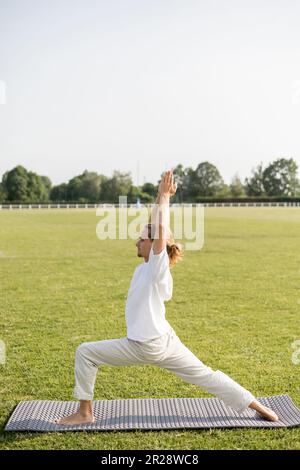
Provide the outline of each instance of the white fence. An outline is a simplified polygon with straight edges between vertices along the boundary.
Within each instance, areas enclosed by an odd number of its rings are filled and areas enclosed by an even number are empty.
[[[151,207],[155,204],[136,205],[138,204],[67,204],[0,204],[0,210],[23,210],[30,209],[28,210],[39,209],[88,209],[107,208],[112,207],[116,208],[120,206],[123,207]],[[219,203],[208,202],[204,203],[182,203],[184,204],[171,203],[172,207],[190,206],[197,207],[195,206],[212,207],[300,207],[300,202],[217,202]]]

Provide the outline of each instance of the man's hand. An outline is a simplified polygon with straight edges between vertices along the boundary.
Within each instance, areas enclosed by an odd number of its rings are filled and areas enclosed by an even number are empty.
[[[159,185],[158,191],[159,195],[169,196],[173,196],[176,192],[177,188],[177,183],[174,182],[172,169],[165,172]]]

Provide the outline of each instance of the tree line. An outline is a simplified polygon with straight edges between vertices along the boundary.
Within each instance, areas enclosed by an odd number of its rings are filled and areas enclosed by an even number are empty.
[[[140,203],[151,203],[155,201],[159,181],[155,184],[147,182],[140,186],[135,186],[130,172],[114,171],[111,177],[86,170],[81,174],[72,178],[68,182],[53,186],[50,179],[46,176],[41,176],[19,165],[3,174],[0,186],[0,203],[118,203],[120,195],[126,195],[128,203],[136,203],[139,199]],[[225,183],[217,167],[208,161],[200,162],[196,168],[188,167],[179,164],[172,170],[178,186],[176,195],[172,198],[172,202],[200,202],[206,199],[215,198],[219,199],[300,197],[300,181],[297,177],[298,168],[295,159],[278,158],[263,168],[262,162],[252,170],[251,175],[242,182],[238,174],[234,175],[229,185]]]

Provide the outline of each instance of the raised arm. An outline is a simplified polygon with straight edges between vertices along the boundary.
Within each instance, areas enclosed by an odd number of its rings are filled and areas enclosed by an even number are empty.
[[[151,214],[151,222],[155,227],[155,231],[153,245],[153,250],[154,254],[159,254],[166,246],[167,241],[169,232],[170,220],[170,214],[169,207],[170,197],[174,195],[178,186],[174,183],[172,170],[165,172],[160,183],[156,200],[156,202]]]

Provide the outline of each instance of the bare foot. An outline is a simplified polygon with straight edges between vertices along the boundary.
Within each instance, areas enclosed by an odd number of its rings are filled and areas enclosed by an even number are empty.
[[[89,423],[93,423],[95,422],[95,418],[90,414],[84,415],[79,412],[77,412],[73,414],[56,420],[55,421],[56,424],[69,425],[85,424]]]
[[[255,400],[248,406],[253,409],[254,409],[262,416],[267,420],[275,422],[279,420],[279,418],[275,412],[269,408],[263,405],[259,402],[256,400]]]

